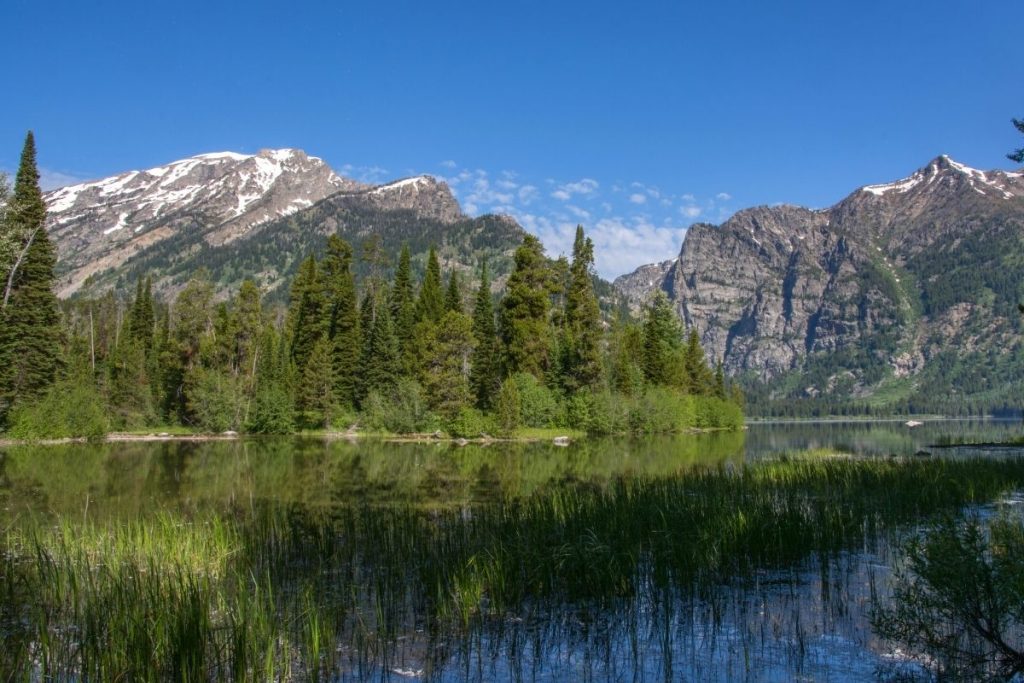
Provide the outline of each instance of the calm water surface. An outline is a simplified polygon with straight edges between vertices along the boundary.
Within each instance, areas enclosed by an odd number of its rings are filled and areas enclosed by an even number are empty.
[[[1020,422],[974,421],[930,421],[912,430],[901,422],[755,423],[744,433],[667,438],[587,440],[562,448],[547,443],[458,447],[447,443],[409,444],[281,439],[201,443],[147,443],[8,448],[0,451],[0,527],[9,528],[27,518],[56,518],[109,526],[165,513],[187,518],[206,512],[245,516],[271,505],[301,520],[345,520],[341,512],[355,507],[442,520],[460,519],[471,526],[478,511],[514,501],[555,499],[567,490],[599,491],[632,479],[675,480],[700,469],[734,469],[805,449],[826,449],[867,456],[910,456],[928,450],[936,457],[1016,457],[1015,452],[968,448],[936,449],[937,444],[1003,441],[1023,433]],[[339,639],[336,680],[415,680],[658,681],[662,680],[855,681],[925,673],[872,637],[867,615],[873,593],[884,594],[895,556],[893,532],[857,546],[814,553],[785,565],[754,566],[739,580],[714,587],[664,592],[652,578],[648,588],[600,599],[525,600],[506,613],[442,634],[424,628],[415,613],[373,650],[356,652],[352,639]],[[329,609],[332,601],[325,589],[321,602]],[[592,562],[601,562],[601,548],[595,548]],[[279,589],[288,593],[288,573]],[[899,534],[912,532],[913,526],[904,524]]]

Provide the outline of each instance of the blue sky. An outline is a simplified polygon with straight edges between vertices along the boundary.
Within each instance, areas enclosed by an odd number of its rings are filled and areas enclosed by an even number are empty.
[[[0,120],[0,169],[14,169],[25,129],[36,130],[40,164],[49,185],[141,168],[208,151],[299,147],[354,177],[381,181],[424,172],[448,178],[468,212],[510,211],[555,254],[568,248],[577,221],[596,239],[599,272],[608,277],[677,254],[685,229],[695,221],[719,222],[745,206],[783,202],[819,207],[830,205],[859,185],[901,178],[942,152],[977,168],[1009,168],[1005,153],[1023,143],[1008,119],[1024,116],[1020,38],[1024,6],[1019,0],[902,2],[599,2],[434,3],[306,2],[296,9],[279,2],[61,2],[6,0],[0,58],[6,66]]]

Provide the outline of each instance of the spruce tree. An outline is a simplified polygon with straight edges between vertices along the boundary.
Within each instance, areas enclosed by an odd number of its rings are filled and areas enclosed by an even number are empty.
[[[478,407],[484,409],[491,407],[500,384],[498,348],[492,298],[486,261],[483,262],[481,272],[481,281],[475,297],[473,316],[473,332],[475,347],[472,358],[469,382]]]
[[[153,344],[155,317],[151,289],[151,279],[147,278],[144,286],[141,278],[137,279],[136,295],[129,312],[128,331],[130,338],[137,342],[144,352],[148,354]]]
[[[419,321],[428,320],[434,323],[439,323],[444,311],[444,303],[442,289],[441,272],[436,250],[432,244],[429,251],[426,269],[417,304],[417,317]]]
[[[1018,163],[1024,163],[1024,147],[1017,149],[1007,155],[1007,158]],[[1024,120],[1015,119],[1012,119],[1012,123],[1019,133],[1024,133]]]
[[[593,285],[593,270],[594,258],[592,241],[585,237],[582,226],[577,226],[573,252],[573,258],[569,273],[569,283],[565,301],[564,342],[565,363],[563,381],[566,388],[570,392],[583,388],[591,388],[600,383],[603,373],[601,350],[602,333],[599,306]]]
[[[664,292],[658,291],[648,308],[643,328],[643,353],[642,366],[645,377],[649,383],[668,385],[685,385],[685,378],[680,377],[680,368],[678,362],[682,344],[682,329],[678,318]]]
[[[291,287],[288,325],[291,342],[291,355],[300,377],[315,345],[325,334],[325,301],[324,290],[315,258],[311,254],[301,265]]]
[[[416,322],[416,304],[412,281],[411,256],[408,244],[404,243],[402,247],[393,285],[390,292],[389,306],[398,342],[403,371],[407,374],[413,373],[417,363],[416,345],[414,343],[414,329]]]
[[[355,405],[359,361],[363,346],[361,337],[356,288],[351,268],[353,256],[351,245],[333,234],[328,238],[324,269],[329,317],[327,326],[331,349],[335,396],[341,405],[350,408]]]
[[[426,348],[423,384],[430,406],[446,419],[451,420],[457,416],[462,408],[470,406],[472,399],[469,381],[470,358],[475,344],[472,319],[459,311],[448,311],[434,330]]]
[[[687,338],[687,342],[684,354],[688,392],[695,395],[708,395],[714,393],[714,375],[708,366],[703,348],[700,342],[699,336],[695,327],[691,327]]]
[[[331,342],[324,336],[315,345],[304,370],[299,384],[297,400],[300,418],[305,427],[328,429],[336,411],[336,402],[334,394],[334,383],[331,353]]]
[[[506,293],[501,302],[499,317],[503,356],[506,376],[526,371],[543,381],[550,364],[552,336],[548,318],[550,308],[549,287],[551,280],[550,273],[543,255],[543,247],[535,236],[527,235],[514,255],[514,268],[510,276]]]
[[[464,313],[463,308],[461,286],[457,270],[453,268],[450,273],[444,301],[444,306],[445,312],[451,312]]]
[[[390,312],[381,300],[375,304],[376,311],[372,318],[372,325],[368,338],[362,363],[365,380],[365,395],[372,391],[387,392],[397,385],[401,370],[397,339],[394,333]]]
[[[13,263],[9,265],[0,312],[0,421],[4,420],[11,405],[16,401],[33,399],[43,394],[55,380],[60,364],[60,316],[57,299],[53,291],[55,258],[54,249],[45,229],[46,212],[40,189],[33,135],[30,131],[26,137],[12,198],[2,229],[5,235],[13,238],[18,248]]]

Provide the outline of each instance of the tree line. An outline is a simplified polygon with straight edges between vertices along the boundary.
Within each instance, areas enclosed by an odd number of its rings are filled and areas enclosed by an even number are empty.
[[[380,239],[368,238],[358,250],[337,235],[330,236],[322,258],[305,258],[291,283],[287,306],[263,302],[259,287],[247,279],[228,300],[218,301],[209,275],[200,269],[167,304],[155,297],[151,279],[138,279],[134,296],[124,301],[114,293],[59,302],[53,293],[55,256],[44,228],[45,206],[38,186],[34,142],[30,132],[1,226],[0,272],[11,285],[0,324],[0,422],[14,436],[58,436],[175,425],[211,432],[291,433],[299,430],[350,429],[396,432],[444,431],[456,436],[507,435],[521,428],[575,428],[597,433],[675,431],[696,427],[735,427],[742,423],[741,395],[718,368],[709,367],[695,329],[686,334],[668,299],[655,297],[641,321],[603,318],[595,292],[593,243],[578,226],[571,260],[550,261],[537,237],[526,236],[517,250],[503,296],[495,296],[486,261],[472,274],[453,265],[445,272],[432,246],[421,278],[414,277],[409,246],[403,245],[396,267],[390,269]]]

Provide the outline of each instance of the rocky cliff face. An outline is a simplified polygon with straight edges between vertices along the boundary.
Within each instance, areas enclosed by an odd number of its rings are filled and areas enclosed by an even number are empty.
[[[618,281],[624,294],[635,301],[659,288],[670,294],[686,324],[697,327],[710,357],[723,360],[728,372],[775,382],[779,394],[814,396],[831,392],[864,397],[896,379],[917,377],[934,360],[953,350],[1000,354],[1011,353],[1018,345],[1016,303],[1024,293],[1019,274],[1024,258],[1024,178],[1021,174],[971,169],[943,155],[902,181],[863,187],[830,209],[815,211],[793,206],[761,207],[740,211],[721,226],[697,225],[689,230],[677,262],[650,266]]]

